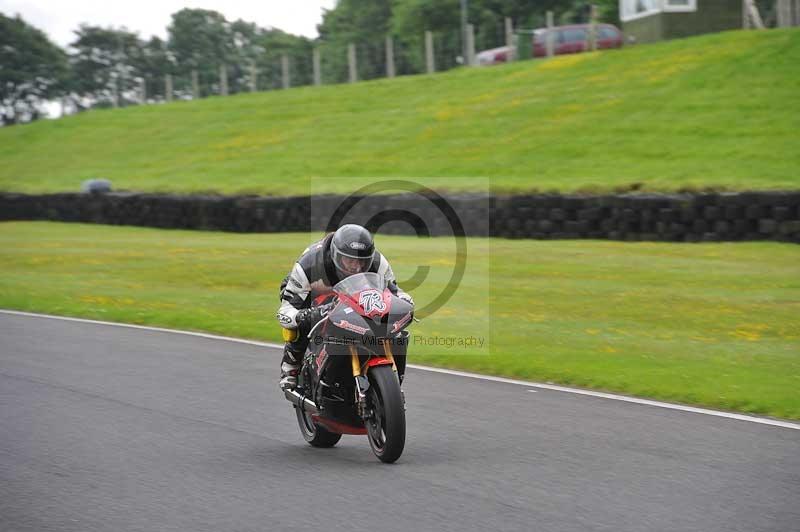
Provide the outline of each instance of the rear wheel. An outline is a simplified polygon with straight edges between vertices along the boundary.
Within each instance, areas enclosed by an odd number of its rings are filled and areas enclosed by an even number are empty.
[[[295,407],[297,418],[301,433],[306,441],[312,446],[324,448],[333,447],[341,438],[341,434],[331,432],[313,421],[310,415],[299,407]]]
[[[326,448],[333,447],[340,440],[342,435],[329,431],[317,423],[312,419],[311,415],[296,405],[295,410],[301,434],[306,441],[311,445],[315,447]],[[301,386],[311,381],[307,366],[304,366],[300,376],[299,383]]]
[[[403,452],[406,432],[405,414],[399,381],[391,366],[384,365],[371,368],[368,375],[370,387],[367,393],[368,401],[368,414],[365,420],[369,442],[374,454],[383,462],[391,463],[397,460]]]

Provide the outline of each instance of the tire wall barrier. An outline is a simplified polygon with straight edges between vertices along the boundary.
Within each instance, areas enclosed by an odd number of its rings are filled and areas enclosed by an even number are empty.
[[[800,243],[800,191],[691,194],[634,194],[591,196],[565,195],[518,195],[512,196],[450,195],[443,198],[459,216],[467,236],[544,239],[598,239],[693,242],[714,241],[771,240]],[[101,194],[73,193],[38,195],[0,193],[0,220],[43,220],[238,232],[297,232],[324,231],[330,219],[329,214],[346,199],[342,196],[294,197],[220,196],[114,193]],[[450,226],[435,202],[422,201],[411,195],[369,196],[363,207],[371,212],[413,208],[420,212],[433,236],[451,234]],[[392,222],[380,228],[382,234],[415,234],[415,228],[405,222]],[[360,220],[350,217],[342,222]]]

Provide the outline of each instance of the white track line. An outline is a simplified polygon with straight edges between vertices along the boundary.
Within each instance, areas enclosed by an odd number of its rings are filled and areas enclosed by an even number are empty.
[[[800,424],[772,419],[713,410],[619,395],[541,383],[471,373],[467,372],[409,364],[408,367],[418,370],[487,381],[516,385],[532,388],[568,393],[649,406],[718,417],[796,430],[800,430]],[[6,314],[104,325],[185,335],[270,348],[283,349],[283,344],[256,341],[196,332],[120,323],[50,315],[0,309],[0,314]]]
[[[771,419],[713,410],[677,404],[668,403],[620,395],[561,386],[492,376],[481,375],[460,371],[412,365],[408,364],[409,367],[426,371],[509,384],[517,385],[546,390],[556,391],[638,404],[674,410],[708,415],[791,429],[800,430],[800,424]],[[537,390],[527,390],[532,393]]]
[[[205,333],[138,325],[116,322],[111,322],[61,316],[34,313],[18,311],[0,309],[0,313],[7,314],[51,319],[94,324],[115,326],[120,327],[185,335],[232,342],[257,346],[283,349],[283,344],[269,343],[216,335]]]

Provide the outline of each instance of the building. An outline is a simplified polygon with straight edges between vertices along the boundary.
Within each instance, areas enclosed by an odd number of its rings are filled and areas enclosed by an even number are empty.
[[[644,43],[742,28],[744,24],[744,15],[743,0],[620,0],[620,17],[623,32],[630,41]]]

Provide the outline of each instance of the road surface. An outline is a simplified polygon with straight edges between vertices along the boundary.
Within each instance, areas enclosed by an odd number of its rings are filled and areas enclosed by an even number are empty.
[[[547,531],[800,531],[800,431],[541,389],[533,393],[527,387],[410,369],[406,381],[408,435],[405,453],[395,465],[383,465],[372,455],[365,437],[345,436],[335,449],[313,449],[301,439],[292,409],[276,387],[280,354],[276,349],[169,333],[0,313],[0,531],[255,531],[259,530],[443,531],[528,530]]]

